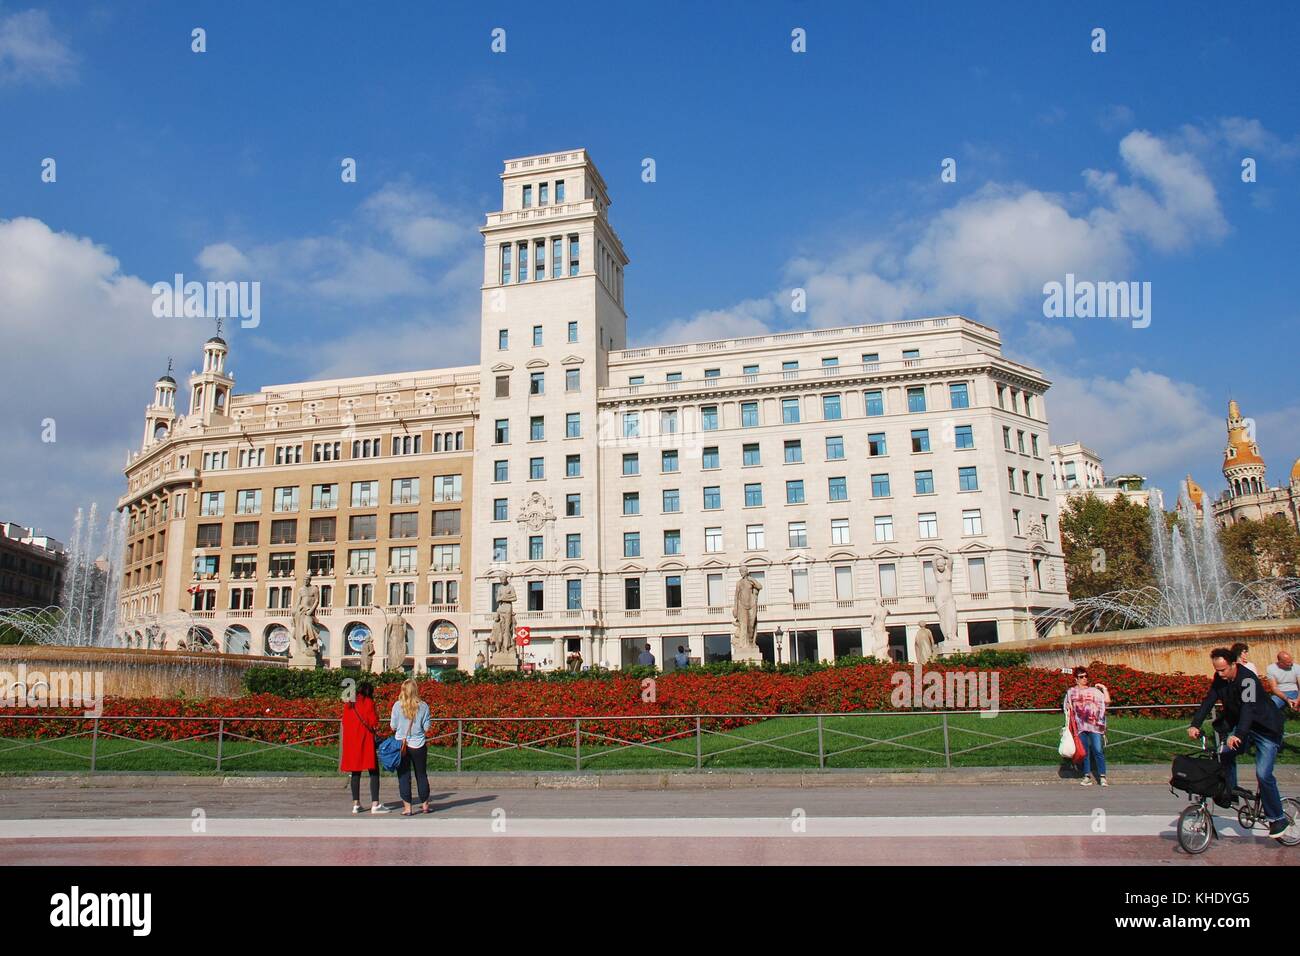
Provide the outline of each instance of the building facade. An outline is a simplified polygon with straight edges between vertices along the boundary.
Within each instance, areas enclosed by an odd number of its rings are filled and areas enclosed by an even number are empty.
[[[468,667],[487,646],[503,585],[514,588],[516,623],[530,630],[526,660],[553,669],[577,654],[583,663],[620,667],[648,643],[661,665],[682,645],[696,661],[729,657],[733,595],[742,568],[760,583],[759,644],[767,657],[826,659],[867,650],[864,618],[880,613],[900,654],[923,623],[937,629],[935,559],[947,553],[960,625],[943,647],[1021,639],[1039,633],[1042,612],[1067,604],[1044,396],[1050,384],[1038,371],[1003,357],[998,332],[961,316],[629,349],[623,278],[628,259],[611,222],[606,184],[584,150],[507,160],[502,176],[502,204],[485,222],[480,361],[478,367],[285,386],[237,396],[224,369],[225,345],[209,342],[203,371],[191,377],[191,413],[181,420],[163,380],[147,413],[145,446],[128,467],[132,535],[122,608],[147,617],[181,603],[218,635],[243,627],[253,651],[276,650],[296,579],[309,567],[332,589],[330,656],[349,661],[342,642],[352,625],[383,626],[352,587],[371,583],[375,604],[413,609],[416,637],[445,620],[459,635],[454,666]],[[459,536],[447,538],[424,482],[460,474]],[[458,544],[457,601],[435,601],[448,579],[442,542]],[[424,497],[418,509],[390,501],[390,483],[417,477]],[[408,547],[397,528],[414,531],[414,573],[394,573],[390,550]],[[311,541],[317,518],[336,517],[335,542]],[[398,457],[395,440],[419,433],[423,449]],[[332,507],[313,508],[320,485],[339,488]],[[377,487],[380,501],[349,499],[358,483]],[[371,549],[373,571],[359,575],[352,554]],[[446,433],[465,436],[452,450],[432,443]],[[415,653],[409,666],[444,666]],[[394,512],[419,513],[394,525]]]
[[[45,535],[37,534],[34,530],[12,522],[2,522],[0,526],[0,607],[51,607],[59,604],[67,558],[66,550],[62,543]]]
[[[1109,502],[1119,497],[1124,497],[1134,504],[1148,506],[1154,495],[1157,507],[1164,507],[1160,490],[1145,488],[1146,477],[1135,474],[1126,474],[1108,478],[1105,473],[1102,458],[1095,452],[1078,441],[1051,446],[1051,462],[1058,512],[1065,508],[1070,498],[1091,494],[1103,502]]]
[[[1242,416],[1239,402],[1229,401],[1227,422],[1227,438],[1222,469],[1227,488],[1212,505],[1214,520],[1223,527],[1247,520],[1261,520],[1273,515],[1281,515],[1300,530],[1300,459],[1293,463],[1286,484],[1269,487],[1266,474],[1266,465],[1257,442],[1253,422]]]

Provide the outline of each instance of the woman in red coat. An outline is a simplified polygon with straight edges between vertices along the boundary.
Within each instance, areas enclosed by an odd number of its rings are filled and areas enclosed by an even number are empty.
[[[356,700],[345,703],[342,716],[340,770],[350,773],[351,792],[354,803],[351,813],[360,814],[360,783],[362,771],[367,771],[369,775],[372,814],[389,812],[379,801],[379,771],[376,749],[377,715],[373,697],[373,685],[362,682],[356,689]]]

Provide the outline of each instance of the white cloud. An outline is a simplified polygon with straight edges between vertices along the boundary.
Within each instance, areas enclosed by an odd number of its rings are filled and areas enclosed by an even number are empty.
[[[77,74],[77,57],[56,34],[47,13],[42,10],[33,9],[0,17],[0,85],[28,83],[66,84],[75,81]]]

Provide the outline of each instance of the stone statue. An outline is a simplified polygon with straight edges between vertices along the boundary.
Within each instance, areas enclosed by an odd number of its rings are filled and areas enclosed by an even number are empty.
[[[922,626],[917,629],[914,639],[915,662],[923,665],[929,662],[935,655],[935,644],[932,633],[928,627]]]
[[[406,654],[406,635],[407,625],[404,617],[399,610],[385,624],[385,647],[386,651],[385,668],[390,671],[401,670]]]
[[[890,660],[889,645],[889,638],[885,623],[885,612],[883,608],[878,606],[873,603],[869,603],[865,615],[864,637],[866,650],[866,656],[871,656],[884,661]]]
[[[953,573],[952,560],[946,552],[941,552],[936,555],[933,563],[935,582],[935,605],[946,648],[950,651],[959,644],[957,613],[956,606],[953,596]]]
[[[316,612],[320,605],[320,590],[311,582],[311,578],[308,574],[303,580],[303,585],[299,590],[293,611],[291,636],[293,643],[293,657],[300,658],[315,657],[319,648],[319,640],[316,629]]]
[[[740,578],[736,586],[733,608],[733,617],[736,626],[735,635],[737,644],[743,647],[756,646],[756,633],[758,610],[758,594],[763,586],[751,577],[747,568],[742,568]]]
[[[508,578],[504,576],[497,594],[497,606],[491,640],[491,649],[494,653],[508,650],[512,646],[514,638],[515,618],[513,607],[516,597],[515,591]]]
[[[376,649],[373,634],[367,630],[367,634],[361,651],[362,659],[362,669],[363,673],[373,673],[373,665]]]

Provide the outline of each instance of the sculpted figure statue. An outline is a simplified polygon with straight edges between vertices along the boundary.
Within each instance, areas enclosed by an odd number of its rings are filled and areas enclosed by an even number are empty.
[[[315,654],[318,649],[319,642],[316,630],[316,612],[320,605],[320,591],[311,581],[310,574],[303,579],[303,585],[299,590],[293,611],[291,636],[296,649],[305,654]]]
[[[407,625],[404,617],[399,610],[387,621],[385,629],[385,647],[386,651],[385,668],[390,671],[401,669],[406,653],[406,635]]]
[[[505,651],[511,647],[514,639],[515,617],[513,607],[516,597],[516,593],[508,578],[503,578],[497,594],[497,609],[492,634],[491,645],[494,652]]]
[[[935,644],[932,633],[928,627],[922,626],[917,630],[914,640],[915,661],[923,665],[929,662],[935,655]]]
[[[952,560],[946,552],[940,552],[934,559],[934,570],[936,590],[935,597],[935,605],[946,648],[950,650],[958,644],[958,631],[957,612],[953,594],[953,573]]]
[[[361,654],[362,658],[362,669],[363,673],[372,673],[374,659],[376,655],[376,649],[373,634],[367,631],[367,635],[363,645]]]
[[[889,639],[885,623],[885,610],[871,602],[867,607],[864,621],[865,654],[887,662],[890,658],[889,651]]]
[[[758,594],[763,586],[751,577],[747,568],[742,568],[740,578],[736,586],[733,607],[733,617],[736,626],[735,633],[737,643],[743,646],[755,645],[758,609]]]

